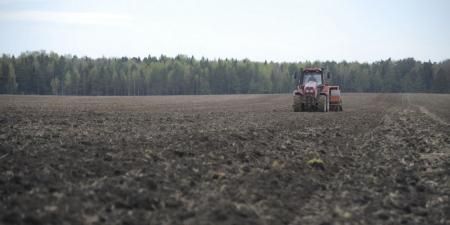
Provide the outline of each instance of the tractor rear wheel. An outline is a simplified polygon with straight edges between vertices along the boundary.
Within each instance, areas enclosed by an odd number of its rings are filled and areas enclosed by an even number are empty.
[[[293,98],[293,111],[296,112],[301,112],[302,110],[302,101],[301,96],[297,95],[296,94]]]

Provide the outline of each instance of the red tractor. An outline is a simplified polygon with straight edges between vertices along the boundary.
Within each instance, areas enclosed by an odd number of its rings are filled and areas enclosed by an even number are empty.
[[[327,80],[324,78],[324,68],[305,68],[307,69],[302,69],[300,73],[296,72],[295,73],[296,84],[297,82],[296,88],[293,92],[293,96],[294,100],[293,107],[294,112],[311,111],[318,111],[322,112],[335,111],[342,111],[342,99],[339,86],[333,86],[329,85],[327,81],[330,78],[330,74],[331,73],[327,72]]]

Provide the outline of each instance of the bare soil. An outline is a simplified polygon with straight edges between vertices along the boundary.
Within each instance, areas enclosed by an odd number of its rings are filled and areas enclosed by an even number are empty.
[[[288,95],[169,96],[145,97],[67,97],[33,96],[0,96],[0,224],[322,224],[450,224],[450,95],[412,94],[345,94],[344,99],[344,111],[328,113],[291,113],[292,97]]]

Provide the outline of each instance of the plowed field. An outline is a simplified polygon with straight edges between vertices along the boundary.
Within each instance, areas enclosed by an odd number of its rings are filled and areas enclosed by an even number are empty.
[[[0,96],[0,224],[302,224],[450,224],[450,95],[416,94],[345,94],[344,99],[344,111],[325,113],[291,113],[292,98],[288,95],[169,96],[147,97],[61,97],[39,96]]]

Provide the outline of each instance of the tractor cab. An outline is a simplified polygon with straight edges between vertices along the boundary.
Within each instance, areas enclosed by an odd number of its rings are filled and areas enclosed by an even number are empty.
[[[320,68],[314,68],[312,69],[306,69],[301,72],[299,79],[299,84],[303,84],[304,85],[309,82],[316,82],[318,86],[324,83],[323,72],[324,71]]]
[[[316,82],[318,86],[319,85],[322,85],[326,83],[326,81],[324,77],[324,69],[320,68],[306,68],[308,69],[301,70],[301,72],[300,73],[296,72],[295,75],[298,85],[304,85],[309,82]],[[328,71],[327,73],[327,79],[331,78],[330,77],[330,75]]]
[[[322,74],[316,73],[307,73],[309,74],[305,74],[304,73],[302,81],[303,80],[302,84],[305,84],[309,82],[315,82],[319,85],[321,85],[323,82],[323,78]]]

